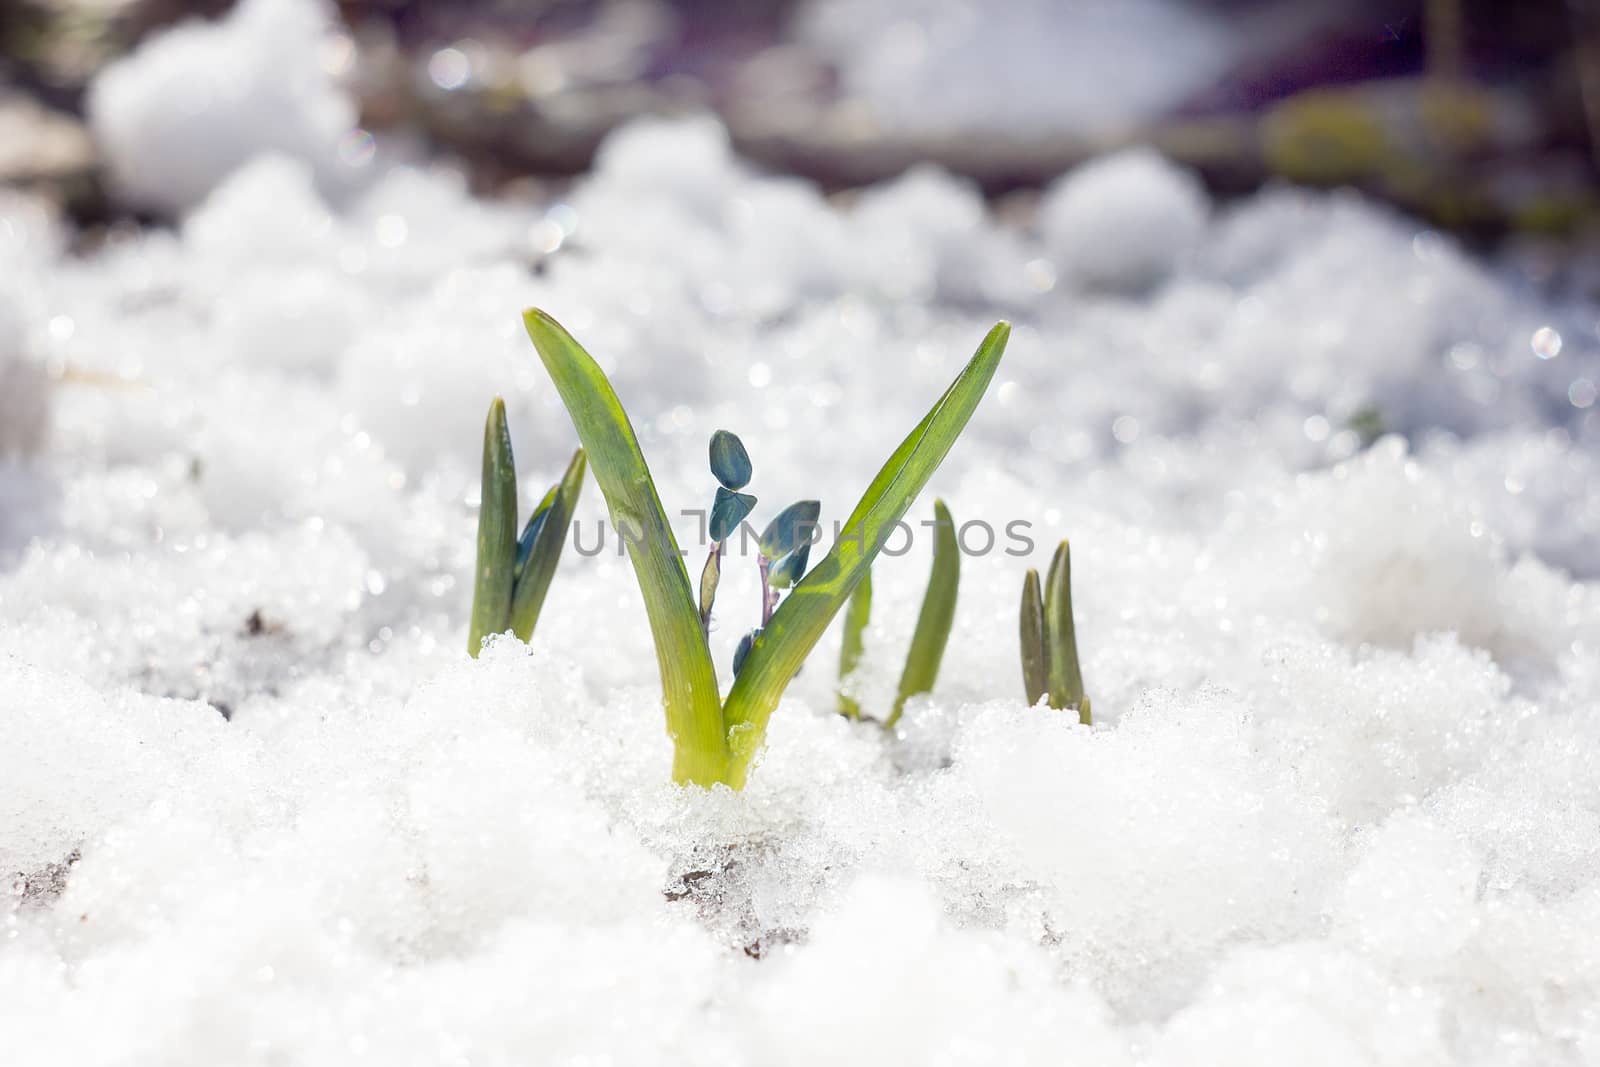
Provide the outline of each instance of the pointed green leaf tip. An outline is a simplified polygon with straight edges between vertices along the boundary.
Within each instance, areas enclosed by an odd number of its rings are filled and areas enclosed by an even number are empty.
[[[803,543],[808,544],[816,539],[817,524],[820,513],[820,503],[814,499],[795,503],[786,508],[774,518],[763,533],[760,542],[760,552],[770,561],[779,560],[793,552]]]
[[[725,780],[727,735],[722,722],[715,671],[704,638],[694,589],[631,424],[607,378],[593,358],[548,314],[533,308],[522,316],[527,331],[574,424],[608,508],[618,528],[628,527],[627,549],[644,600],[662,682],[667,729],[674,746],[673,779],[708,786]]]
[[[525,642],[531,639],[566,542],[586,471],[586,455],[580,447],[574,454],[561,480],[549,490],[523,536],[525,542],[532,537],[525,560],[519,567],[515,580],[510,616],[510,626],[514,634]]]
[[[886,729],[893,728],[899,721],[906,701],[912,696],[931,691],[935,683],[953,622],[959,583],[960,551],[953,519],[943,501],[935,499],[935,547],[931,574],[891,713],[884,723]]]
[[[717,490],[708,525],[709,536],[716,542],[724,541],[733,534],[757,504],[757,498],[753,495],[734,492],[720,485]]]
[[[1052,708],[1077,711],[1081,722],[1087,725],[1091,722],[1089,701],[1085,695],[1079,663],[1071,598],[1070,555],[1069,543],[1063,539],[1054,555],[1045,584],[1043,611],[1048,648],[1048,689],[1049,703]]]
[[[469,654],[476,659],[486,635],[503,632],[509,625],[517,550],[516,514],[517,510],[516,476],[503,399],[496,397],[491,403],[486,420],[482,460],[481,489],[473,604],[469,627]]]
[[[726,489],[736,491],[742,489],[749,483],[753,472],[752,464],[741,440],[731,432],[718,429],[710,439],[709,451],[710,469],[717,479]]]
[[[1045,695],[1048,688],[1048,661],[1042,593],[1038,570],[1029,568],[1025,577],[1020,610],[1020,636],[1022,669],[1026,696],[1030,707],[1036,706]]]

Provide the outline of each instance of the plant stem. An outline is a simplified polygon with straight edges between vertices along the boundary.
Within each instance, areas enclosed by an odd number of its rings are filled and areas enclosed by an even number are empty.
[[[763,554],[758,562],[761,584],[762,627],[768,626],[777,602],[777,591],[770,586],[769,577],[770,564]]]

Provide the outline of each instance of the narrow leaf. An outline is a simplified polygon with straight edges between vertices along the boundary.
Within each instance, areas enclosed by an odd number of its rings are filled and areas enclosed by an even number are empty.
[[[770,587],[774,589],[787,589],[797,583],[804,575],[808,560],[811,546],[809,542],[802,542],[796,550],[770,567],[768,579]]]
[[[575,452],[560,482],[547,493],[548,504],[541,508],[543,518],[538,520],[534,540],[526,563],[515,582],[510,620],[511,628],[518,638],[526,642],[531,639],[568,536],[586,470],[586,456],[581,448]]]
[[[711,615],[717,589],[720,582],[720,571],[721,553],[720,546],[712,548],[702,572],[699,589],[699,605],[702,633],[708,635]]]
[[[737,436],[726,430],[717,430],[710,439],[709,452],[710,469],[717,479],[725,488],[736,491],[744,488],[750,481],[753,471],[752,464],[742,442]]]
[[[537,309],[524,312],[524,324],[575,425],[617,529],[627,528],[629,552],[645,603],[661,675],[668,732],[675,744],[674,779],[708,785],[722,780],[726,763],[726,740],[714,669],[702,634],[696,600],[687,571],[631,425],[606,376],[580,345],[551,317]]]
[[[718,486],[708,524],[709,537],[714,541],[719,542],[726,540],[751,512],[757,503],[757,498],[753,495],[734,492],[724,487]]]
[[[932,691],[953,622],[959,585],[960,551],[952,518],[943,500],[934,501],[935,517],[935,548],[930,579],[920,611],[892,710],[884,725],[887,730],[899,722],[906,701],[912,696]]]
[[[871,570],[867,569],[851,596],[845,616],[839,667],[839,681],[844,684],[858,667],[864,650],[864,632],[870,620],[872,592]],[[838,695],[838,709],[840,714],[852,719],[861,718],[860,702],[847,695],[841,685]]]
[[[503,632],[509,624],[517,544],[516,522],[517,508],[516,476],[503,399],[496,397],[492,402],[486,419],[481,472],[481,491],[473,604],[469,627],[469,654],[475,658],[479,655],[484,637],[490,634]]]
[[[1063,539],[1054,555],[1045,585],[1044,600],[1044,617],[1049,646],[1048,659],[1048,689],[1050,706],[1057,709],[1078,710],[1080,721],[1089,724],[1089,704],[1085,697],[1077,650],[1071,598],[1070,549],[1067,541]]]
[[[790,505],[777,515],[768,525],[760,538],[760,551],[769,561],[776,561],[792,553],[803,543],[809,544],[814,537],[820,512],[820,502],[813,500],[805,500]]]
[[[1004,353],[1011,327],[1002,321],[990,331],[967,366],[894,452],[872,481],[829,553],[791,592],[774,615],[729,694],[723,709],[729,740],[728,784],[740,789],[762,743],[767,723],[783,692],[832,619],[849,598],[893,530],[961,433],[985,392]]]
[[[1048,661],[1043,603],[1040,581],[1038,571],[1031,568],[1027,571],[1023,588],[1020,613],[1021,660],[1025,691],[1030,708],[1037,705],[1048,689]]]

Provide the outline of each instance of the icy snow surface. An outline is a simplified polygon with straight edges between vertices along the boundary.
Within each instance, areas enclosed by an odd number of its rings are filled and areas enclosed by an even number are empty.
[[[833,205],[809,186],[744,170],[712,121],[625,129],[566,201],[523,208],[472,201],[448,174],[395,168],[342,210],[324,202],[309,164],[265,157],[232,176],[174,230],[148,230],[79,257],[19,201],[0,214],[0,376],[54,365],[50,435],[0,464],[0,872],[15,876],[0,910],[0,1039],[6,1063],[145,1064],[1575,1064],[1600,1062],[1600,595],[1596,308],[1541,303],[1512,274],[1360,199],[1278,190],[1220,209],[1187,177],[1140,153],[1096,162],[1049,195],[1037,233],[999,226],[972,188],[928,170]],[[576,440],[517,318],[531,304],[551,310],[613,374],[671,509],[710,502],[705,439],[718,426],[741,433],[755,461],[759,518],[805,494],[837,520],[999,316],[1017,325],[992,391],[911,518],[928,518],[934,492],[999,535],[993,551],[966,557],[955,632],[935,694],[911,702],[899,737],[834,715],[835,630],[774,715],[768,750],[743,795],[673,787],[647,627],[626,561],[567,552],[531,648],[500,638],[479,662],[464,655],[481,421],[491,395],[506,396],[527,502],[556,478]],[[1015,621],[1021,576],[1072,537],[1078,628],[1097,725],[1022,703]],[[879,566],[860,692],[870,713],[886,711],[927,575],[924,538]],[[723,674],[756,599],[753,561],[730,557],[712,649]],[[578,513],[590,545],[604,508],[591,482]],[[1027,558],[1006,554],[1010,522],[1030,522]]]

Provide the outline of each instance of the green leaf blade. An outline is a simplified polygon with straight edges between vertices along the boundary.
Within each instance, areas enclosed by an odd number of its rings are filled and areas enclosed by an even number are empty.
[[[870,567],[863,576],[851,596],[846,611],[839,666],[839,679],[842,684],[856,671],[863,655],[865,630],[870,621],[872,594],[872,575]],[[838,693],[838,709],[840,714],[855,721],[861,718],[861,706],[855,698],[847,695],[841,687]]]
[[[954,619],[960,575],[960,550],[952,517],[943,501],[936,499],[934,504],[935,516],[935,548],[930,579],[920,611],[892,710],[883,725],[890,730],[897,724],[910,697],[931,691],[935,683]]]
[[[535,308],[524,313],[524,324],[573,421],[616,527],[624,535],[646,608],[660,670],[668,730],[675,744],[674,779],[708,786],[724,779],[727,749],[715,673],[702,631],[696,599],[686,568],[631,425],[608,379],[590,355],[549,315]]]
[[[481,500],[479,516],[473,602],[469,625],[469,654],[477,659],[486,635],[503,632],[509,625],[517,547],[517,496],[515,467],[503,400],[497,396],[492,402],[486,419],[481,472]]]
[[[1025,691],[1030,708],[1036,706],[1048,690],[1048,660],[1042,590],[1038,570],[1030,568],[1025,575],[1020,612],[1020,637],[1022,670]]]
[[[783,692],[835,614],[845,604],[898,522],[947,454],[970,419],[996,371],[1011,331],[1004,321],[992,329],[964,369],[877,473],[827,556],[792,590],[766,627],[763,638],[751,652],[724,705],[730,752],[728,783],[740,789],[763,740],[766,725]]]
[[[1049,703],[1052,708],[1078,711],[1081,722],[1087,725],[1090,721],[1088,700],[1085,696],[1075,637],[1075,627],[1071,597],[1070,545],[1063,539],[1054,555],[1045,585],[1043,608],[1048,645],[1048,681]]]
[[[516,636],[525,642],[531,639],[566,542],[578,499],[581,493],[587,458],[581,448],[575,452],[561,480],[547,495],[541,509],[529,523],[533,533],[533,542],[515,582],[510,615],[510,626]]]

